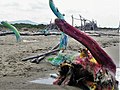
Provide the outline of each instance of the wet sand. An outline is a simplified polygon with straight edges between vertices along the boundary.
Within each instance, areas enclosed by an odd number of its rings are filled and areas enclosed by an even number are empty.
[[[22,41],[18,43],[16,42],[15,37],[14,35],[10,35],[6,36],[1,36],[0,39],[0,90],[5,90],[3,89],[11,90],[15,90],[19,89],[26,90],[38,90],[36,89],[43,90],[80,90],[78,87],[60,86],[46,85],[30,83],[29,81],[36,80],[34,79],[45,77],[49,77],[49,74],[57,72],[57,70],[55,66],[52,66],[48,61],[47,63],[47,58],[46,58],[38,64],[32,63],[29,61],[24,62],[20,60],[26,57],[35,55],[49,51],[52,47],[53,47],[59,42],[60,36],[22,36]],[[117,36],[105,36],[97,37],[93,36],[93,37],[100,45],[110,56],[118,67],[119,65],[119,55],[120,57],[119,50],[119,37]],[[69,42],[67,50],[76,51],[77,51],[82,47],[83,47],[80,43],[69,37]]]
[[[110,57],[111,55],[112,60],[113,60],[117,67],[120,67],[120,57],[119,59],[120,55],[119,50],[120,52],[119,47],[120,46],[110,46],[112,47],[107,47],[104,49],[107,53]]]

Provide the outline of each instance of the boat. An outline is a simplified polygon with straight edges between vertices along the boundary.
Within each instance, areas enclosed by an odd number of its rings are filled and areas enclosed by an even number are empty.
[[[82,49],[80,54],[76,59],[71,62],[68,62],[66,61],[60,64],[59,76],[57,78],[54,82],[55,85],[64,85],[77,86],[84,90],[118,90],[118,82],[115,77],[116,73],[116,66],[113,61],[110,57],[100,46],[96,41],[85,33],[72,26],[64,20],[62,19],[57,19],[56,18],[55,23],[59,28],[61,31],[70,36],[82,44],[87,48],[83,49]]]

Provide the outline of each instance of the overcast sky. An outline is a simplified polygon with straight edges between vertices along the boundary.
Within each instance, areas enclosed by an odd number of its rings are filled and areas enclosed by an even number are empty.
[[[119,17],[120,15],[120,10],[119,0],[54,0],[55,5],[58,7],[59,11],[65,14],[65,20],[71,24],[72,22],[71,15],[72,15],[77,18],[79,18],[79,14],[83,16],[83,17],[87,19],[92,20],[92,19],[97,20],[98,26],[107,27],[118,27],[120,19]],[[5,20],[9,21],[20,20],[30,20],[39,23],[49,23],[52,18],[52,23],[56,17],[52,12],[49,7],[49,0],[0,0],[0,21],[5,21]],[[79,21],[75,20],[73,24],[80,25]]]

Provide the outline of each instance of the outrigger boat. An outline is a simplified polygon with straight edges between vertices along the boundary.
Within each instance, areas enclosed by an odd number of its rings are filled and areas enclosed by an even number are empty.
[[[59,8],[56,8],[53,2],[53,0],[49,0],[49,4],[51,9],[53,12],[59,19],[57,19],[56,18],[55,23],[61,31],[67,35],[68,35],[84,45],[86,48],[81,50],[81,53],[71,62],[66,62],[68,61],[60,62],[62,63],[58,66],[60,67],[59,73],[57,78],[54,82],[53,84],[58,85],[64,85],[77,86],[84,90],[118,90],[118,82],[115,77],[116,73],[116,66],[108,54],[101,48],[97,42],[85,33],[72,26],[65,21],[64,18],[63,14],[60,13],[58,9]]]
[[[110,57],[99,45],[96,41],[89,36],[83,32],[82,32],[76,28],[67,23],[65,20],[61,19],[57,19],[56,18],[55,23],[59,28],[61,31],[70,36],[79,42],[83,44],[86,48],[81,50],[80,56],[79,54],[76,58],[76,59],[69,63],[70,62],[64,62],[60,64],[60,68],[59,75],[55,82],[53,83],[56,85],[64,85],[77,86],[84,90],[118,90],[118,82],[115,77],[116,73],[116,66]]]
[[[58,85],[64,85],[77,86],[84,90],[118,90],[118,82],[115,77],[116,73],[116,66],[113,61],[107,53],[101,48],[97,42],[85,33],[72,26],[65,21],[64,18],[63,14],[60,13],[58,9],[59,8],[56,8],[53,2],[53,0],[49,0],[49,4],[51,9],[53,12],[59,19],[57,19],[56,18],[55,23],[61,31],[67,35],[68,35],[76,40],[85,46],[86,48],[81,50],[80,54],[71,62],[67,62],[67,60],[59,63],[62,63],[58,66],[60,67],[59,73],[57,78],[54,82],[53,84]]]

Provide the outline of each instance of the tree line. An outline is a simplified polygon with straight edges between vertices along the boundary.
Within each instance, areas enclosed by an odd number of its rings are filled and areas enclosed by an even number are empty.
[[[17,24],[10,24],[12,25],[18,29],[27,28],[32,28],[43,29],[48,25],[42,24],[34,25],[30,24],[26,24],[22,23],[19,24],[15,23]],[[4,27],[1,23],[0,26],[1,28],[5,28]]]

